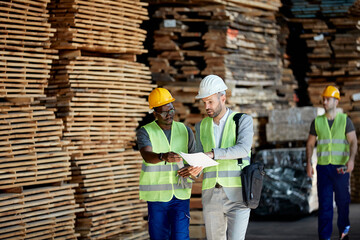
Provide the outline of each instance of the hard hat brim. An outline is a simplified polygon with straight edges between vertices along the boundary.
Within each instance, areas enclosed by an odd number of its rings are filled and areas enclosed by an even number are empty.
[[[226,88],[219,90],[214,91],[216,92],[212,92],[205,94],[201,95],[199,92],[198,95],[194,97],[196,98],[194,99],[202,99],[218,93],[221,92],[225,91],[229,88],[226,87]]]
[[[173,98],[160,104],[158,104],[154,106],[150,107],[150,109],[154,109],[153,108],[162,106],[175,101],[175,98]]]

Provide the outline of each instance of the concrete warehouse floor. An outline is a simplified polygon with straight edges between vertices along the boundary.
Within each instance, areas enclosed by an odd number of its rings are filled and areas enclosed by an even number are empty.
[[[250,220],[246,236],[246,240],[254,240],[279,239],[314,240],[318,239],[317,230],[317,215],[318,214],[314,213],[310,215],[295,221],[260,221]],[[350,205],[350,219],[351,227],[349,237],[352,240],[360,240],[360,203],[354,203]],[[336,222],[337,218],[337,214],[336,209],[334,209],[333,228],[332,240],[338,239],[338,232]]]

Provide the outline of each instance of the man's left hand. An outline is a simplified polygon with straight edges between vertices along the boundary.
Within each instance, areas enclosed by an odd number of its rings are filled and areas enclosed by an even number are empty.
[[[197,178],[195,177],[199,175],[198,174],[203,170],[203,167],[199,167],[190,166],[186,167],[185,167],[179,170],[178,169],[178,174],[183,177],[185,178],[191,176],[191,178]]]

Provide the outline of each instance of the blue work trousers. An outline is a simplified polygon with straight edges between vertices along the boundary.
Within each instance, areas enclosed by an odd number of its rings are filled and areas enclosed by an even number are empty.
[[[189,231],[190,215],[189,211],[190,207],[190,200],[181,200],[174,197],[168,202],[148,202],[148,214],[149,234],[151,240],[190,240]]]
[[[349,173],[342,174],[338,174],[336,169],[339,167],[343,167],[343,165],[317,165],[317,182],[318,194],[319,206],[318,229],[319,239],[330,239],[332,232],[333,206],[333,194],[335,191],[335,200],[337,208],[338,215],[337,224],[339,231],[340,236],[343,231],[344,231],[345,227],[350,226],[349,217],[350,192],[349,185]]]

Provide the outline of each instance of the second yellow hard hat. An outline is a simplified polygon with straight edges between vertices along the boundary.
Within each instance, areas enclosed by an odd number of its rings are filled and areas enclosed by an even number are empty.
[[[322,95],[322,97],[333,97],[339,100],[340,100],[340,93],[338,89],[336,87],[332,86],[327,86],[324,91]]]

